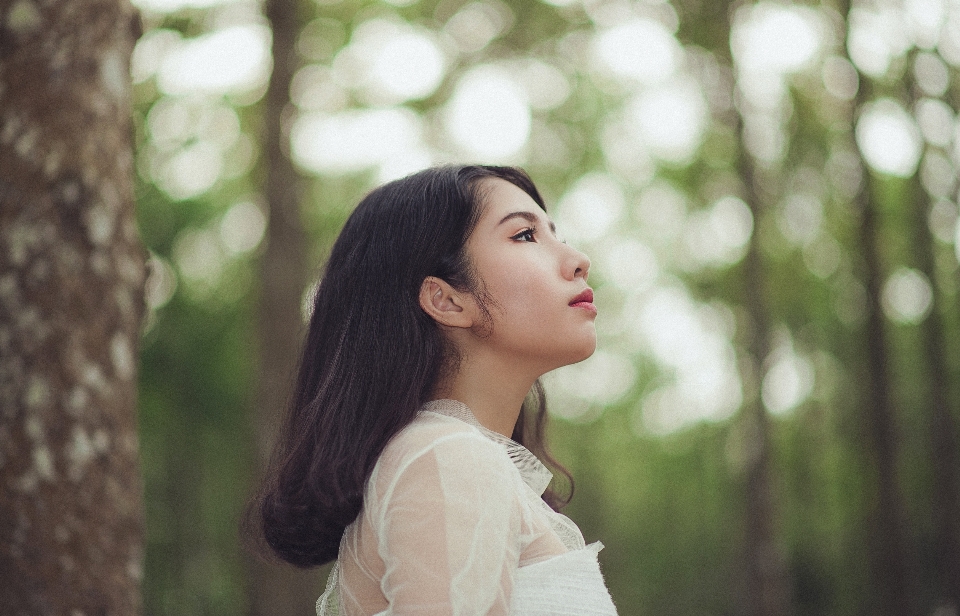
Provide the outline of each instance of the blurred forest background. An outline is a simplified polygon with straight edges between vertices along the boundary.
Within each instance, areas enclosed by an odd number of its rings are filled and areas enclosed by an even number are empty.
[[[471,161],[522,165],[538,183],[562,234],[592,257],[600,342],[596,356],[548,377],[554,450],[578,480],[569,513],[590,539],[606,543],[600,561],[621,615],[716,614],[953,615],[960,610],[960,508],[957,441],[960,406],[960,296],[957,177],[960,160],[960,1],[948,0],[795,3],[684,0],[137,0],[145,28],[133,53],[138,221],[150,258],[140,384],[140,427],[147,519],[145,611],[155,615],[309,614],[326,578],[322,571],[296,576],[252,561],[239,546],[237,524],[271,438],[299,343],[304,305],[332,240],[357,200],[372,186],[435,163]]]

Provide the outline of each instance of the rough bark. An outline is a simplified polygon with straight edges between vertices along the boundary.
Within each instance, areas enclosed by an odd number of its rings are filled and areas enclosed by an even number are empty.
[[[126,0],[75,0],[68,2],[1,0],[0,5],[0,605],[4,614],[136,614],[141,612],[140,583],[142,569],[143,525],[135,413],[139,330],[143,311],[144,256],[134,217],[131,112],[128,62],[139,28],[139,18]]]
[[[299,27],[297,16],[298,3],[287,0],[269,0],[266,4],[266,14],[273,32],[273,70],[267,92],[263,136],[267,170],[266,195],[269,209],[267,245],[260,262],[260,293],[258,303],[259,366],[253,423],[257,449],[258,477],[260,477],[270,454],[280,420],[292,388],[303,328],[301,305],[306,282],[307,244],[300,211],[300,179],[289,157],[288,136],[284,130],[284,119],[290,108],[290,83],[297,68],[295,42]],[[251,614],[269,616],[280,614],[310,614],[322,587],[322,581],[316,571],[305,571],[252,559],[249,563]]]

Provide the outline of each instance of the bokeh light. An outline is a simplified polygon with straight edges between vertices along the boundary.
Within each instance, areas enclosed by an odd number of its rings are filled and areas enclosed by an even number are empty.
[[[296,163],[306,170],[316,173],[342,174],[374,169],[378,169],[380,178],[389,179],[402,176],[429,165],[431,158],[422,141],[422,121],[412,110],[401,108],[348,110],[337,114],[305,113],[294,123],[291,133],[292,154]]]
[[[269,29],[260,25],[236,25],[186,40],[168,50],[158,69],[158,85],[161,91],[167,94],[193,94],[197,93],[224,94],[250,91],[263,87],[268,79],[270,68],[270,45],[271,35]]]
[[[840,100],[849,101],[855,97],[859,88],[859,77],[855,67],[845,58],[837,56],[830,56],[824,60],[822,68],[822,80],[825,88],[831,95]]]
[[[633,136],[647,146],[654,156],[666,162],[679,165],[690,161],[700,146],[706,126],[706,104],[700,86],[691,78],[682,78],[643,92],[629,103],[626,110]]]
[[[434,35],[427,31],[405,24],[382,19],[372,19],[362,23],[356,28],[349,44],[339,52],[333,62],[331,77],[341,84],[353,87],[368,105],[387,106],[429,96],[436,90],[444,75],[446,61]]]
[[[958,209],[957,204],[947,199],[938,199],[931,207],[928,216],[928,225],[932,236],[943,244],[953,244],[958,222]]]
[[[235,256],[250,252],[257,248],[263,238],[266,228],[267,220],[261,208],[249,201],[241,201],[230,207],[222,218],[219,227],[220,240],[228,255]]]
[[[810,361],[797,353],[789,336],[784,333],[766,361],[769,367],[763,377],[761,385],[761,399],[766,409],[776,416],[783,416],[794,410],[810,396],[814,388],[814,369]]]
[[[201,296],[209,292],[215,287],[221,276],[226,263],[226,258],[217,232],[209,229],[201,229],[189,228],[182,231],[175,240],[172,251],[173,259],[180,274],[191,290]]]
[[[955,113],[948,104],[941,100],[926,98],[921,98],[915,106],[915,116],[921,133],[926,141],[932,145],[947,148],[952,140],[953,129],[955,118]]]
[[[753,230],[753,217],[748,206],[738,197],[724,196],[706,209],[692,211],[687,218],[684,229],[681,258],[681,266],[690,271],[695,271],[703,267],[724,267],[732,265],[740,261],[746,252],[747,246]]]
[[[911,45],[908,30],[903,27],[903,16],[899,8],[886,2],[869,8],[863,7],[856,7],[851,10],[849,20],[847,46],[850,57],[859,70],[868,75],[875,78],[883,77],[888,71],[893,61],[905,53]]]
[[[950,80],[948,68],[938,55],[927,52],[921,52],[916,55],[913,66],[914,77],[917,84],[927,96],[936,97],[944,96],[949,86]]]
[[[661,179],[653,182],[641,192],[633,211],[639,231],[654,245],[665,251],[677,245],[677,241],[683,231],[688,205],[688,198],[673,185]]]
[[[622,354],[603,350],[598,350],[589,358],[579,363],[563,367],[551,373],[547,381],[552,391],[557,393],[563,402],[551,406],[552,414],[571,420],[582,419],[590,409],[590,405],[607,405],[617,402],[630,390],[636,380],[636,371],[628,357]]]
[[[633,310],[627,310],[629,322],[635,323],[634,332],[636,342],[662,366],[665,375],[673,374],[673,379],[645,394],[635,425],[650,433],[662,435],[680,430],[700,421],[721,421],[732,416],[742,402],[741,384],[731,339],[733,333],[728,309],[718,305],[698,304],[681,285],[666,283],[637,298]]]
[[[916,170],[921,154],[921,142],[919,130],[912,116],[906,112],[900,104],[891,99],[882,99],[866,106],[856,124],[856,141],[868,165],[879,172],[900,177],[911,177]]]
[[[445,126],[454,143],[468,156],[492,162],[518,162],[522,160],[521,153],[529,140],[531,124],[531,109],[525,93],[507,71],[492,65],[482,65],[469,71],[460,78],[445,110]]]
[[[144,295],[147,306],[152,310],[158,310],[168,303],[175,293],[177,285],[177,276],[172,266],[165,259],[152,252],[147,262],[147,276]]]
[[[483,1],[485,2],[470,2],[458,10],[444,25],[443,31],[454,40],[459,51],[463,53],[475,53],[485,48],[489,43],[509,29],[512,22],[513,16],[508,6],[500,2]]]
[[[609,174],[593,173],[580,178],[558,202],[557,217],[562,232],[574,242],[587,242],[598,239],[608,232],[620,218],[624,209],[624,196],[617,182]]]
[[[783,236],[795,245],[806,246],[812,243],[819,235],[823,219],[823,206],[820,200],[813,195],[801,193],[790,194],[777,211],[777,225]]]
[[[957,177],[957,171],[950,158],[943,153],[935,150],[929,150],[924,154],[920,168],[920,174],[921,183],[928,194],[935,198],[946,198],[952,194],[956,185]]]
[[[536,59],[526,59],[512,67],[518,82],[524,87],[529,104],[534,110],[545,111],[555,109],[566,101],[572,92],[572,87],[568,78],[560,69],[553,65]]]
[[[919,323],[925,319],[932,307],[932,288],[928,279],[922,272],[910,268],[900,267],[891,274],[884,284],[882,296],[882,303],[884,311],[888,318],[898,323],[910,325]]]
[[[731,47],[739,68],[747,73],[762,73],[789,74],[803,69],[814,60],[822,44],[822,33],[821,18],[817,12],[807,7],[769,2],[760,2],[737,10],[731,35]]]
[[[648,289],[657,278],[660,272],[660,267],[656,255],[652,249],[637,239],[629,238],[620,238],[614,236],[607,239],[600,248],[599,261],[594,267],[599,270],[601,275],[625,292],[640,293]]]
[[[172,13],[184,9],[201,9],[208,8],[239,1],[240,0],[133,0],[132,4],[138,8],[147,11],[159,13]]]
[[[946,0],[904,0],[903,8],[910,35],[913,42],[922,49],[932,49],[938,42],[943,24],[946,17],[947,5]],[[954,3],[954,11],[957,5]]]
[[[654,84],[665,80],[676,72],[682,56],[682,49],[672,34],[659,22],[649,19],[634,19],[600,32],[595,40],[593,52],[598,67],[618,77],[634,80],[642,84]]]

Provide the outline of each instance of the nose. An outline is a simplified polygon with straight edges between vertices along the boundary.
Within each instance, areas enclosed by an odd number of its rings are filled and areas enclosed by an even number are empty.
[[[573,279],[580,277],[586,280],[588,276],[589,270],[591,263],[587,255],[580,251],[565,244],[564,246],[568,251],[565,267],[566,271],[564,272],[568,278]]]

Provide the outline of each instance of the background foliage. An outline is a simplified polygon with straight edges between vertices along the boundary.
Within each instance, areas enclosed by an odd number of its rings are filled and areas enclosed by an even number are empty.
[[[592,256],[601,351],[551,378],[554,449],[576,475],[576,496],[568,511],[590,540],[603,539],[602,564],[620,614],[957,614],[957,524],[956,431],[960,380],[956,169],[960,161],[957,70],[960,65],[960,4],[951,0],[888,0],[861,4],[668,1],[321,0],[296,3],[295,74],[281,125],[302,180],[301,218],[313,273],[352,207],[371,186],[430,164],[474,160],[524,165],[546,195],[561,232]],[[148,517],[146,603],[149,614],[237,614],[251,609],[236,526],[256,469],[253,414],[259,350],[257,296],[271,201],[265,191],[264,95],[270,75],[270,25],[256,1],[140,0],[147,28],[134,55],[141,234],[153,254],[142,359],[140,422]],[[777,609],[751,607],[755,562],[787,593]],[[749,547],[756,536],[764,540],[765,560]]]

